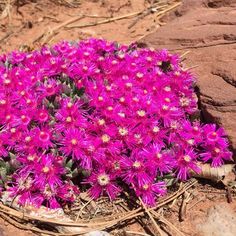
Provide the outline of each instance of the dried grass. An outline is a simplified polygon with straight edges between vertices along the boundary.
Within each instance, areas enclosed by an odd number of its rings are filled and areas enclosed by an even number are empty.
[[[84,201],[84,199],[73,209],[68,210],[67,216],[71,218],[71,222],[54,219],[50,219],[42,217],[34,216],[30,214],[8,206],[0,203],[0,216],[12,224],[21,229],[30,230],[34,232],[57,236],[65,235],[64,236],[82,235],[89,232],[97,230],[105,230],[118,228],[123,224],[135,219],[139,219],[145,217],[149,217],[154,226],[159,229],[154,235],[161,235],[161,231],[158,222],[161,222],[178,235],[185,235],[174,226],[160,214],[156,211],[158,210],[174,201],[177,198],[183,194],[194,185],[198,182],[195,180],[190,180],[187,184],[181,185],[179,189],[171,193],[165,198],[160,200],[157,206],[152,208],[147,208],[139,201],[130,200],[125,197],[118,199],[114,202],[111,203],[107,198],[102,198],[97,202],[92,201],[90,200]],[[50,226],[53,230],[48,231],[46,226]],[[77,231],[73,233],[73,229],[77,229]],[[78,228],[81,228],[80,232],[78,232]]]

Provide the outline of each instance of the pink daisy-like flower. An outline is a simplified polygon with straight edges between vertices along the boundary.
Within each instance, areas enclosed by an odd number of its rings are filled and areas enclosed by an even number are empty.
[[[37,112],[37,116],[35,113],[35,120],[40,121],[38,122],[43,123],[49,120],[49,114],[47,110],[45,109],[39,109]]]
[[[158,197],[162,196],[166,194],[166,189],[165,182],[159,182],[155,183],[145,184],[144,185],[140,187],[136,190],[136,194],[141,197],[142,200],[146,205],[151,206],[155,206],[156,202],[156,197]]]
[[[222,137],[225,137],[226,136],[225,132],[223,128],[218,128],[218,130],[215,124],[207,124],[203,126],[203,130],[206,143],[209,144],[213,144],[220,141]]]
[[[197,160],[197,156],[193,149],[185,150],[181,149],[175,154],[176,156],[177,162],[176,166],[177,178],[181,179],[182,180],[186,180],[189,176],[191,171],[193,171],[197,173],[200,173],[201,169],[198,165]]]
[[[125,182],[129,184],[136,184],[136,182],[138,186],[142,186],[145,184],[149,184],[152,180],[151,172],[149,168],[148,161],[142,154],[143,153],[135,153],[129,158],[122,158],[120,163],[123,171],[122,177]]]
[[[64,131],[64,136],[60,141],[60,145],[62,145],[62,147],[60,149],[64,155],[68,156],[68,158],[71,154],[72,156],[75,160],[80,160],[81,157],[84,156],[84,152],[83,149],[86,148],[87,144],[86,137],[85,133],[78,129],[69,129]]]
[[[55,188],[53,187],[60,186],[62,182],[60,176],[65,173],[64,169],[61,165],[57,163],[55,156],[54,156],[50,154],[46,154],[48,155],[44,155],[40,156],[37,163],[36,162],[34,168],[35,174],[35,184],[40,187],[42,187],[48,184],[52,190],[53,189]]]
[[[41,128],[34,128],[33,131],[35,134],[37,145],[37,146],[42,148],[44,149],[48,149],[48,148],[53,146],[53,143],[51,141],[52,137],[51,132],[49,128],[43,127],[44,128],[39,129]]]
[[[92,185],[92,186],[89,190],[89,194],[90,194],[92,198],[96,199],[100,197],[103,193],[106,193],[110,199],[111,200],[115,199],[116,196],[120,193],[121,189],[115,184],[116,176],[113,174],[107,172],[103,169],[101,169],[97,171],[99,172],[93,173],[91,174],[86,183],[88,183]]]
[[[169,152],[166,150],[162,150],[162,146],[160,146],[154,143],[150,146],[144,149],[142,153],[145,158],[147,159],[153,176],[161,175],[162,176],[163,174],[171,172],[171,171],[176,164],[174,159],[170,152]]]
[[[201,158],[204,162],[209,162],[207,161],[211,160],[211,166],[214,167],[218,167],[223,165],[224,161],[228,161],[232,160],[232,152],[230,152],[227,148],[227,146],[215,145],[217,146],[211,146],[204,152],[200,154]]]

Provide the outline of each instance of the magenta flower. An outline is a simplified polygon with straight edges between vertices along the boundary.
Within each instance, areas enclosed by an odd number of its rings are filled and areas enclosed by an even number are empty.
[[[198,165],[196,152],[195,154],[193,150],[193,149],[186,150],[180,149],[176,154],[177,164],[176,168],[177,176],[180,180],[185,180],[190,176],[190,172],[192,171],[196,173],[200,173],[201,169]]]
[[[134,153],[136,154],[132,154],[131,158],[123,158],[120,163],[123,171],[123,175],[122,177],[125,182],[129,184],[136,184],[141,187],[142,186],[145,184],[149,184],[152,180],[153,177],[151,175],[150,167],[148,164],[148,160],[141,154],[143,153]]]
[[[209,144],[216,143],[221,141],[221,138],[226,136],[224,129],[222,128],[217,129],[215,124],[206,124],[203,128],[205,139],[206,143]]]
[[[104,193],[106,193],[110,199],[111,200],[115,199],[115,198],[119,193],[121,190],[115,183],[116,176],[114,174],[110,174],[104,170],[102,169],[101,168],[98,172],[94,173],[88,178],[87,183],[91,184],[92,186],[89,190],[89,194],[90,194],[92,198],[96,199],[102,195]]]
[[[164,196],[166,193],[166,189],[165,182],[156,182],[158,183],[145,184],[137,189],[136,192],[137,195],[141,197],[142,200],[146,205],[151,206],[155,206],[156,202],[156,197]]]
[[[157,198],[166,192],[163,181],[157,183],[157,179],[163,180],[166,174],[176,173],[177,179],[186,180],[192,172],[200,172],[198,162],[208,162],[215,167],[231,160],[232,156],[224,130],[213,124],[204,125],[191,118],[198,108],[194,86],[195,78],[190,72],[183,69],[179,57],[165,50],[139,49],[136,44],[122,45],[104,40],[91,38],[80,42],[61,42],[51,47],[45,45],[41,49],[30,52],[15,52],[0,55],[0,159],[13,165],[16,169],[13,175],[8,176],[9,183],[4,183],[3,191],[9,191],[12,197],[18,197],[20,205],[30,204],[54,208],[74,203],[79,193],[78,187],[87,179],[87,184],[83,186],[83,191],[87,191],[90,184],[89,194],[94,198],[107,194],[113,200],[125,186],[135,190],[129,193],[141,197],[147,205],[154,205]],[[77,173],[80,177],[76,178]]]
[[[38,159],[38,163],[35,163],[34,165],[35,177],[36,175],[37,179],[35,179],[35,184],[40,187],[42,187],[46,185],[46,184],[53,190],[55,186],[57,186],[61,185],[62,181],[61,183],[60,175],[64,174],[65,172],[64,168],[58,163],[55,157],[55,156],[49,154],[47,155],[43,155]]]
[[[85,133],[78,129],[69,129],[64,131],[64,136],[61,140],[60,143],[62,146],[60,149],[64,155],[68,156],[72,155],[72,156],[75,160],[79,160],[83,155],[84,157],[84,153],[83,149],[85,149],[87,145],[86,137]]]
[[[48,149],[48,148],[53,146],[53,143],[51,141],[52,137],[50,136],[52,136],[51,132],[49,128],[44,127],[40,129],[38,128],[33,129],[33,131],[35,135],[36,139],[35,141],[37,142],[36,144],[37,146],[42,148],[44,149]]]
[[[175,160],[171,154],[170,151],[164,150],[162,150],[162,146],[160,146],[154,143],[143,151],[142,154],[148,161],[148,164],[152,174],[154,177],[157,176],[165,174],[171,172],[174,166],[176,165]]]
[[[200,154],[202,160],[205,162],[211,161],[211,166],[214,167],[218,167],[223,165],[224,163],[224,161],[228,161],[232,160],[232,152],[228,151],[227,146],[215,145],[217,146],[211,146],[204,152]]]

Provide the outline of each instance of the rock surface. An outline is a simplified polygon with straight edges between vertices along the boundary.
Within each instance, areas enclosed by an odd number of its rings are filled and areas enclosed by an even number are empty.
[[[141,45],[145,45],[156,48],[166,48],[173,52],[181,54],[190,51],[186,56],[186,61],[184,62],[187,67],[198,66],[192,70],[193,74],[197,76],[197,86],[199,89],[200,107],[202,111],[202,117],[207,122],[215,122],[224,126],[228,135],[235,155],[236,155],[236,0],[184,0],[182,5],[174,12],[164,19],[168,23],[154,32],[148,35],[140,41]]]
[[[235,236],[236,234],[236,223],[235,225],[236,215],[235,213],[228,205],[222,204],[212,207],[208,210],[208,214],[206,220],[205,218],[205,222],[197,223],[196,226],[197,229],[202,236]]]

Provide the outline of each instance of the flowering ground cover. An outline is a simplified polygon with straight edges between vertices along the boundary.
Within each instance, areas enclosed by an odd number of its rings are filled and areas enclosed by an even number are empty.
[[[50,47],[44,46],[40,50],[27,53],[23,52],[15,52],[0,56],[0,149],[2,172],[2,191],[6,191],[22,205],[32,204],[38,207],[42,205],[53,208],[73,203],[80,192],[88,191],[91,197],[96,199],[105,194],[112,200],[125,189],[130,188],[130,194],[142,198],[143,202],[150,206],[156,205],[157,197],[165,195],[166,191],[165,177],[170,176],[180,181],[185,181],[192,172],[200,173],[200,162],[210,162],[213,168],[221,165],[232,158],[232,154],[228,149],[228,143],[224,130],[214,124],[203,124],[193,118],[197,110],[197,97],[194,91],[195,78],[189,71],[182,68],[179,57],[165,50],[139,49],[134,44],[127,46],[99,39],[90,39],[76,43],[62,42]]]

